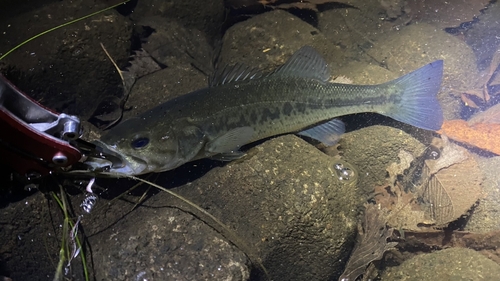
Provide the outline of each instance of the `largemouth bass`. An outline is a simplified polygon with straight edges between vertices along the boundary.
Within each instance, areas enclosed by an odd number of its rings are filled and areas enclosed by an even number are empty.
[[[136,117],[126,120],[107,132],[96,144],[109,150],[121,160],[121,165],[113,165],[108,172],[126,175],[136,175],[170,170],[191,161],[203,158],[230,160],[241,157],[240,147],[258,140],[281,134],[296,133],[318,140],[327,145],[333,145],[345,129],[341,121],[333,118],[343,115],[366,112],[375,112],[422,129],[439,130],[443,121],[443,113],[436,96],[440,88],[444,64],[441,59],[392,81],[377,85],[357,85],[329,83],[330,76],[326,62],[313,48],[306,46],[297,51],[286,63],[270,74],[265,75],[256,70],[241,66],[230,67],[218,72],[210,86],[168,101]]]

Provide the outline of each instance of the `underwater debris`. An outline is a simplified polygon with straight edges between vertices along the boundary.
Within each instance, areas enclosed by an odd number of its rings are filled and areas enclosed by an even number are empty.
[[[388,225],[398,229],[407,229],[418,230],[420,225],[425,225],[432,224],[432,222],[426,219],[424,212],[417,201],[417,194],[410,192],[405,192],[402,183],[398,181],[398,177],[404,174],[410,167],[414,159],[413,155],[406,151],[401,149],[398,155],[399,161],[398,163],[394,162],[387,167],[388,179],[388,184],[381,186],[374,187],[374,199],[378,207],[386,211],[385,217]]]
[[[353,80],[343,75],[341,75],[339,76],[334,77],[333,75],[329,81],[331,83],[348,84],[354,84]]]
[[[500,104],[497,104],[493,106],[484,111],[480,112],[476,114],[471,118],[467,121],[468,125],[473,127],[478,124],[500,124]]]
[[[442,142],[443,149],[440,157],[436,159],[429,159],[425,160],[422,174],[422,184],[420,188],[419,193],[424,202],[422,206],[427,217],[434,221],[434,227],[444,227],[449,223],[457,219],[466,213],[482,196],[482,190],[481,185],[483,178],[481,171],[477,163],[472,156],[466,149],[454,144],[450,143],[446,137],[437,142]]]
[[[389,165],[386,169],[389,175],[389,183],[393,185],[396,181],[398,175],[402,175],[406,169],[408,169],[411,165],[411,164],[414,159],[413,155],[405,150],[401,149],[398,154],[399,162],[399,163],[394,162]]]
[[[461,92],[461,98],[465,105],[474,108],[480,108],[471,98],[472,95],[480,99],[484,103],[488,103],[492,95],[496,95],[500,94],[500,76],[497,71],[500,70],[500,48],[493,55],[489,67],[485,70],[480,73],[479,78],[473,87],[474,88]]]
[[[472,206],[483,196],[482,187],[483,175],[477,163],[469,152],[464,148],[450,142],[444,135],[441,139],[435,139],[430,147],[434,149],[427,151],[416,164],[413,157],[404,151],[399,151],[399,163],[393,163],[387,167],[388,177],[388,184],[375,187],[374,199],[379,207],[388,211],[386,219],[389,226],[399,229],[418,231],[426,227],[439,228],[444,227],[467,213]],[[400,180],[400,176],[414,178],[408,181]],[[410,189],[415,192],[404,192],[408,188],[408,184],[412,185]],[[413,166],[413,171],[408,171]]]
[[[385,252],[394,249],[398,242],[387,242],[387,239],[392,236],[393,228],[386,227],[386,222],[377,206],[372,204],[365,204],[365,215],[361,226],[358,226],[358,235],[356,244],[344,271],[338,280],[343,281],[355,281],[360,276],[364,274],[366,269],[373,261],[380,260]]]
[[[383,187],[379,187],[375,189],[376,195],[374,198],[379,207],[389,212],[385,216],[387,221],[387,225],[394,228],[409,230],[419,230],[421,226],[425,226],[432,225],[434,222],[428,219],[424,211],[418,202],[417,195],[411,192],[405,192],[401,184],[398,181],[396,184]]]
[[[137,50],[134,54],[129,57],[129,61],[130,65],[124,70],[120,70],[116,64],[109,55],[106,49],[101,45],[118,72],[122,81],[123,93],[120,98],[113,96],[108,96],[102,99],[89,120],[92,123],[102,130],[106,129],[114,125],[121,120],[125,104],[137,79],[151,73],[161,70],[160,65],[154,61],[150,54],[143,49]]]
[[[405,239],[399,243],[399,248],[404,249],[409,252],[434,251],[455,247],[469,248],[479,252],[500,265],[500,253],[497,249],[500,242],[500,230],[495,230],[484,233],[473,233],[466,231],[451,231],[447,230],[425,229],[427,230],[411,231],[405,231]]]
[[[130,56],[129,61],[130,65],[124,70],[119,72],[123,76],[124,92],[128,94],[130,91],[136,79],[140,78],[149,74],[151,74],[162,69],[161,67],[147,51],[143,49],[138,49],[140,50],[136,50],[134,54]]]

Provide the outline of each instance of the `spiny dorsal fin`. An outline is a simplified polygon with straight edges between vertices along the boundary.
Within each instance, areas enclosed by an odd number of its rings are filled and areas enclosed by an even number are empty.
[[[330,76],[327,64],[323,57],[313,48],[309,46],[304,46],[296,52],[288,59],[286,63],[274,71],[271,75],[291,76],[315,79],[325,82],[329,81]]]
[[[237,64],[233,66],[227,66],[220,71],[216,71],[210,82],[210,87],[227,84],[234,82],[259,78],[263,76],[260,70],[253,68],[247,66],[243,64]]]

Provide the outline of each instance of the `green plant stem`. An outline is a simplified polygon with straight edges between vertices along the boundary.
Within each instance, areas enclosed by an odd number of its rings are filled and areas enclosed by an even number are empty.
[[[63,212],[64,216],[63,233],[61,245],[61,249],[59,255],[59,261],[54,279],[54,280],[63,280],[57,277],[59,276],[63,276],[62,270],[65,262],[68,256],[67,255],[69,252],[67,241],[68,225],[72,228],[74,227],[74,223],[70,219],[67,210],[67,205],[66,201],[64,197],[64,191],[62,186],[60,186],[60,190],[62,198],[61,200],[55,193],[51,192],[52,197],[53,197]],[[80,255],[86,281],[90,280],[85,256],[81,242],[77,234],[75,238],[77,246],[81,249],[80,251]]]
[[[210,224],[205,219],[204,222],[206,223],[217,231],[226,238],[237,247],[245,253],[252,263],[256,264],[262,271],[265,275],[269,281],[269,277],[266,269],[260,260],[260,259],[248,245],[233,231],[229,227],[223,223],[218,219],[208,212],[196,204],[192,202],[186,198],[176,193],[156,184],[135,176],[127,176],[128,178],[145,183],[149,185],[157,188],[179,199],[183,202],[187,204],[202,214],[206,216],[216,223],[220,228]]]
[[[64,264],[66,260],[67,254],[66,255],[67,249],[67,236],[69,220],[66,205],[66,201],[64,197],[61,199],[54,193],[52,193],[53,198],[54,198],[63,212],[64,216],[64,220],[62,228],[61,247],[59,253],[59,260],[54,277],[54,281],[62,280],[64,275],[62,271],[63,271]],[[60,185],[61,196],[63,196],[63,189]]]
[[[72,24],[77,22],[88,18],[101,13],[112,9],[118,6],[126,3],[130,1],[131,0],[126,0],[124,1],[114,5],[98,11],[90,14],[70,21],[57,26],[42,32],[24,41],[8,51],[4,54],[5,55],[0,56],[0,60],[4,59],[5,57],[22,46],[35,39],[46,34],[58,29]]]

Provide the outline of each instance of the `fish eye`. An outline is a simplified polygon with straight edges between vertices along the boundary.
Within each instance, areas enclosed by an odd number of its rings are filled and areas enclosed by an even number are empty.
[[[132,148],[136,149],[140,149],[143,148],[149,144],[149,138],[145,137],[139,137],[132,140],[131,144]]]

